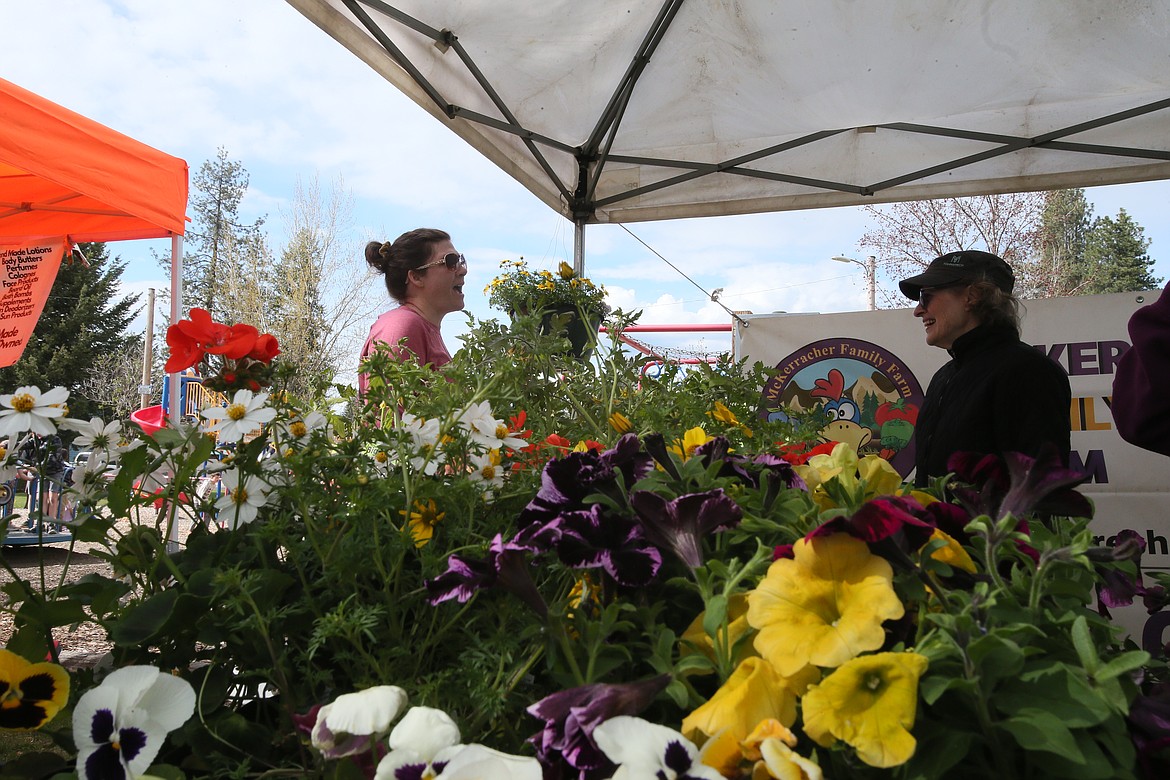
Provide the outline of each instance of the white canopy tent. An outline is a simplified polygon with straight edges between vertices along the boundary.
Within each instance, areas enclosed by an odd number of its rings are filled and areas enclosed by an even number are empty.
[[[634,2],[559,0],[287,0],[293,6],[577,226],[576,264],[583,268],[583,230],[586,223],[643,221],[1099,185],[1170,178],[1170,0],[961,0],[665,0]]]

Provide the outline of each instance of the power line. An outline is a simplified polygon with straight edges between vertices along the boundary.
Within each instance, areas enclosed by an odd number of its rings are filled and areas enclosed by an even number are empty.
[[[710,300],[718,305],[726,311],[732,318],[746,328],[748,324],[743,318],[738,315],[719,300],[717,296],[706,290],[694,280],[690,277],[642,239],[631,231],[625,224],[621,224],[622,229],[626,232],[698,289]]]

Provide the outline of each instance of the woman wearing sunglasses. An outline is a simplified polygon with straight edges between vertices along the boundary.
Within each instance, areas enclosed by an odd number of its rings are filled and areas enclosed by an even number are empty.
[[[1054,444],[1066,466],[1070,452],[1070,384],[1063,368],[1040,351],[1020,340],[1019,302],[1012,293],[1015,279],[1011,268],[1002,258],[986,252],[971,250],[945,254],[932,261],[925,272],[898,283],[903,294],[918,302],[913,314],[923,322],[927,344],[947,350],[952,358],[931,379],[917,425],[915,485],[920,486],[948,473],[947,461],[955,451],[1002,455],[1012,451],[1035,457],[1046,443]]]
[[[454,248],[449,234],[438,229],[420,228],[403,234],[392,242],[369,242],[364,250],[367,263],[384,277],[388,293],[400,305],[378,317],[373,325],[361,353],[362,361],[373,353],[378,342],[392,345],[399,360],[412,359],[436,369],[452,359],[439,330],[445,314],[462,310],[464,306],[463,286],[467,272],[466,259]],[[364,394],[368,387],[368,375],[358,374],[359,393]],[[404,350],[395,346],[404,338]]]

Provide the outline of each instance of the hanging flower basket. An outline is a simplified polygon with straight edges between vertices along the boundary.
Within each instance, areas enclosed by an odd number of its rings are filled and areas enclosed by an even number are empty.
[[[571,347],[568,352],[576,359],[584,361],[590,358],[596,345],[597,334],[604,318],[599,312],[584,319],[577,308],[569,306],[558,306],[543,310],[541,317],[540,333],[550,335],[562,335],[569,340]]]

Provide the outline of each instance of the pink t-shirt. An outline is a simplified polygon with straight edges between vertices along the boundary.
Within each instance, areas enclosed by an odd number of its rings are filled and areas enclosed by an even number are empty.
[[[414,358],[422,365],[430,364],[435,369],[451,361],[451,357],[443,341],[439,327],[427,320],[411,306],[402,305],[383,314],[376,320],[362,349],[361,356],[363,360],[375,351],[375,342],[384,342],[393,346],[405,337],[407,350],[399,354],[399,359]],[[359,373],[358,382],[359,393],[364,394],[368,388],[368,375]]]

